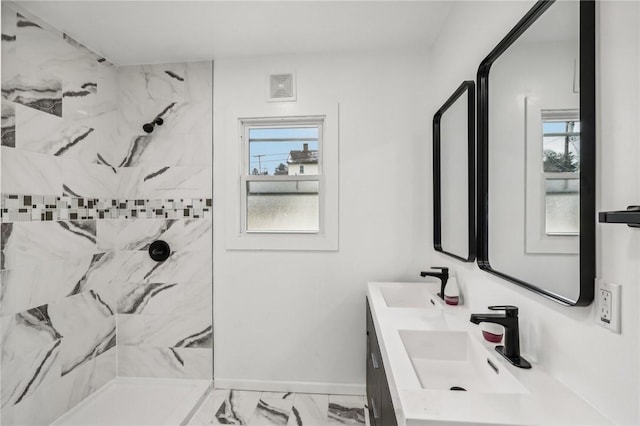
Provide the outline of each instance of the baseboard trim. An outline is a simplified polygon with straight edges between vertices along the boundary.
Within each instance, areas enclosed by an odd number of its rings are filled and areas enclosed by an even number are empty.
[[[217,389],[229,389],[255,391],[269,391],[282,392],[305,393],[331,394],[344,395],[364,395],[366,388],[364,384],[341,383],[309,382],[295,381],[281,381],[259,380],[240,379],[224,378],[214,378],[214,387]]]

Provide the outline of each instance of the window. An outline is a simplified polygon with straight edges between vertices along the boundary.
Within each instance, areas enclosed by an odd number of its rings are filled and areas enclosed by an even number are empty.
[[[525,193],[526,207],[525,211],[526,243],[526,254],[579,254],[580,170],[580,130],[579,109],[542,109],[532,98],[525,98]]]
[[[547,235],[579,235],[580,189],[580,128],[579,115],[577,111],[542,111],[543,141],[542,145],[543,153],[542,176],[544,183],[545,230]]]
[[[335,102],[300,102],[288,105],[261,102],[252,105],[230,105],[221,116],[218,128],[219,136],[225,143],[218,144],[216,153],[219,163],[218,180],[214,182],[218,197],[219,219],[225,224],[219,228],[225,235],[225,250],[236,250],[337,251],[339,247],[339,105]],[[304,173],[300,174],[300,166],[304,166]]]
[[[300,118],[254,119],[241,121],[244,170],[241,180],[242,218],[242,227],[244,233],[321,233],[322,187],[322,145],[324,117],[302,117]]]

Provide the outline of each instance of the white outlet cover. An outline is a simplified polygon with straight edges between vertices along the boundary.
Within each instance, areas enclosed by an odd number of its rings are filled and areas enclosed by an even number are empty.
[[[621,333],[621,286],[617,284],[613,284],[600,279],[596,280],[596,289],[595,300],[596,304],[595,315],[595,319],[598,324],[616,333]]]

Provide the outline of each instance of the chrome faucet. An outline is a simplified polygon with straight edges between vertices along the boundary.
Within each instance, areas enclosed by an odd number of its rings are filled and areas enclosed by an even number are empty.
[[[445,292],[444,292],[449,276],[449,267],[433,267],[430,269],[439,270],[441,272],[426,272],[424,271],[420,272],[420,276],[423,277],[430,276],[434,277],[439,278],[441,282],[440,291],[437,295],[443,300],[445,300]]]
[[[510,363],[518,367],[527,369],[531,368],[531,364],[520,355],[518,308],[515,306],[505,305],[503,306],[489,306],[488,309],[494,311],[504,311],[504,313],[496,314],[471,314],[470,321],[475,324],[479,324],[483,322],[495,323],[503,326],[505,330],[505,346],[496,346],[496,351],[506,358]]]

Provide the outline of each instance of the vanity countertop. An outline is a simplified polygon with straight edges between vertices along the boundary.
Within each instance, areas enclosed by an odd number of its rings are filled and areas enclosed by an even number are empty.
[[[492,360],[498,363],[498,368],[508,370],[529,392],[519,394],[468,392],[454,392],[447,390],[422,389],[398,330],[434,330],[467,331],[491,353],[495,353],[494,345],[483,340],[479,327],[469,322],[470,311],[464,306],[441,306],[437,309],[413,308],[388,308],[383,295],[385,289],[394,288],[396,293],[405,291],[415,293],[417,288],[434,295],[439,289],[439,284],[419,282],[415,283],[371,282],[366,290],[385,368],[395,411],[399,425],[509,425],[605,425],[612,424],[589,404],[547,373],[535,362],[530,370],[519,369],[498,355]]]

